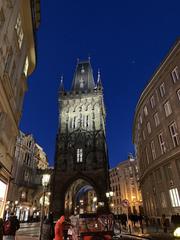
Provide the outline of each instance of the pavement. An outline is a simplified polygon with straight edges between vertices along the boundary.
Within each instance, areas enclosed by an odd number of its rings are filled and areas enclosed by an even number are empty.
[[[141,240],[174,240],[172,233],[172,229],[169,229],[168,233],[164,233],[162,228],[157,229],[157,227],[153,226],[146,227],[144,226],[143,232],[142,234],[142,229],[137,225],[136,227],[132,227],[129,223],[129,227],[125,229],[126,228],[121,228],[121,232],[118,224],[116,224],[115,227],[115,232],[116,238],[115,236],[114,240],[124,240],[128,239]],[[40,223],[21,223],[20,229],[17,232],[16,240],[39,240],[39,235]]]

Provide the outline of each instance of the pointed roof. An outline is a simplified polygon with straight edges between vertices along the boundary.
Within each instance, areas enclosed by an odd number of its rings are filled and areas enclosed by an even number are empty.
[[[98,89],[102,89],[102,84],[100,71],[98,68],[98,74],[97,83],[97,87]]]
[[[95,88],[95,84],[93,75],[93,71],[90,62],[90,60],[85,60],[87,61],[81,61],[77,63],[76,70],[75,72],[73,81],[72,86],[72,90],[75,91],[84,91],[93,90]]]

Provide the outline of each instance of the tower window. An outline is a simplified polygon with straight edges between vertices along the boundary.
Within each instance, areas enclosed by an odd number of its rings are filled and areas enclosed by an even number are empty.
[[[161,152],[163,155],[166,151],[165,142],[163,137],[163,133],[160,133],[159,136],[159,142],[161,150]]]
[[[153,160],[157,159],[156,158],[156,154],[154,142],[153,140],[151,143],[151,149]]]
[[[83,149],[77,149],[77,163],[79,163],[83,162]]]
[[[24,35],[22,27],[22,23],[20,15],[20,13],[17,18],[15,28],[17,36],[18,44],[20,50],[22,45]]]
[[[156,127],[160,124],[160,122],[158,112],[154,114],[154,119]]]
[[[169,101],[167,101],[164,105],[164,106],[166,117],[168,117],[172,112],[171,106]]]
[[[152,109],[155,107],[155,99],[153,95],[150,99],[150,101]]]

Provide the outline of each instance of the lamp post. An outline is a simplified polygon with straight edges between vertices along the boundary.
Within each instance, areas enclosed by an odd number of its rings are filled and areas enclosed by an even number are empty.
[[[112,205],[111,204],[111,200],[114,195],[114,192],[112,191],[108,191],[110,192],[106,192],[106,196],[108,199],[108,203],[109,201],[110,208],[114,206]]]
[[[42,180],[43,192],[43,201],[41,209],[41,216],[40,229],[40,233],[39,240],[42,240],[44,239],[41,239],[42,231],[43,221],[44,217],[44,213],[45,197],[46,189],[49,183],[50,179],[50,174],[43,174]]]

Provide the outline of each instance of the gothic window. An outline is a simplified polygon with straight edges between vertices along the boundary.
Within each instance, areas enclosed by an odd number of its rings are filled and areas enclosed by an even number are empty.
[[[148,114],[148,110],[146,105],[144,108],[144,113],[146,117]]]
[[[155,107],[155,101],[154,94],[150,99],[150,101],[152,109]]]
[[[156,158],[156,154],[154,141],[152,141],[151,144],[151,149],[153,160],[157,159]]]
[[[150,135],[151,132],[151,126],[149,121],[147,124],[147,130]]]
[[[90,126],[89,125],[89,118],[87,114],[86,119],[86,127]]]
[[[76,116],[74,116],[73,121],[73,127],[75,130],[76,126]]]
[[[77,149],[77,163],[82,163],[83,161],[83,149],[81,148],[82,149]]]

